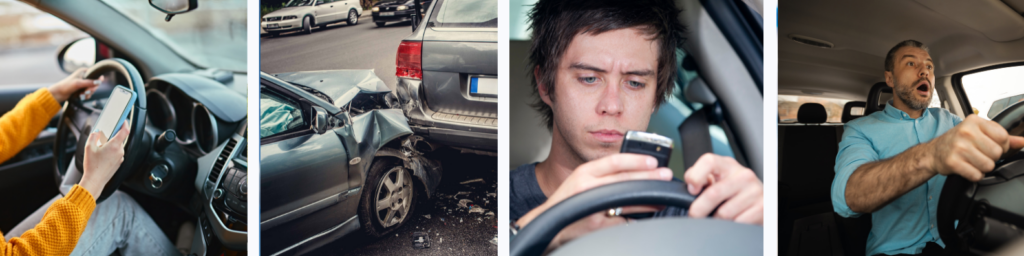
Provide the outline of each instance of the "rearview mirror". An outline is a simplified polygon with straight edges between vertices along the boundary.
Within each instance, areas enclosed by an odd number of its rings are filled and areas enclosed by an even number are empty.
[[[61,68],[63,70],[69,74],[80,68],[87,68],[92,66],[96,61],[96,43],[94,38],[89,37],[76,40],[63,47],[57,55],[58,64]]]
[[[197,8],[198,4],[197,3],[198,0],[149,0],[151,6],[160,11],[167,14],[165,21],[169,21],[174,15],[183,13],[191,11]]]

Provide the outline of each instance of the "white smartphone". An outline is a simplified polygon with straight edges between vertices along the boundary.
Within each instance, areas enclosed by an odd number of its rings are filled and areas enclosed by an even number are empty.
[[[109,97],[106,105],[102,111],[94,127],[93,132],[99,131],[106,137],[108,141],[115,136],[126,119],[137,97],[137,93],[123,86],[119,85],[114,88]]]

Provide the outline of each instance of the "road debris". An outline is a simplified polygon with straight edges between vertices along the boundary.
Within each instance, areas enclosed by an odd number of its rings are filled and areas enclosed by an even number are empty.
[[[431,215],[429,214],[424,215],[422,216],[427,219],[431,219]]]
[[[484,183],[484,182],[483,178],[479,178],[475,179],[467,180],[459,183],[464,185],[467,184],[480,182],[478,183]]]
[[[485,210],[485,209],[481,207],[477,207],[475,208],[471,208],[469,211],[469,213],[477,213],[484,214]]]
[[[471,207],[468,205],[470,204],[474,201],[467,199],[460,199],[458,206],[461,208],[467,208]]]
[[[413,235],[413,247],[416,249],[423,249],[430,248],[429,238],[427,233],[423,232],[414,232]]]

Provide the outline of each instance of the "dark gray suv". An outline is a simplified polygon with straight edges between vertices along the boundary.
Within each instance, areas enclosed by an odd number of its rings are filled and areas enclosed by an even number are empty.
[[[427,10],[427,18],[418,24],[413,34],[403,40],[399,47],[396,61],[397,91],[405,114],[413,130],[431,141],[458,148],[478,151],[497,152],[497,76],[498,72],[497,39],[497,0],[435,0]]]

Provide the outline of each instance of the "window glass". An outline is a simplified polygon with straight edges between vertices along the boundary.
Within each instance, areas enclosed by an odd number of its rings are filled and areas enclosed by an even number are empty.
[[[440,5],[436,9],[434,19],[437,26],[444,27],[497,27],[497,0],[445,0],[438,3]]]
[[[279,96],[262,92],[260,94],[260,126],[259,130],[260,138],[264,138],[296,128],[300,127],[304,124],[301,114],[301,110],[298,105]]]
[[[990,70],[964,75],[961,79],[961,83],[965,94],[968,101],[972,107],[974,113],[988,120],[996,116],[999,112],[1017,102],[1024,101],[1024,80],[1021,80],[1020,74],[1024,71],[1024,66],[1016,66]]]
[[[841,123],[842,112],[846,103],[853,100],[808,96],[784,95],[778,95],[778,105],[779,119],[781,123],[797,123],[798,109],[805,103],[818,103],[824,105],[828,117],[826,122],[833,123]]]
[[[16,86],[20,85],[41,87],[51,85],[69,75],[62,71],[55,57],[61,48],[72,41],[90,36],[85,33],[54,16],[22,2],[10,0],[0,0],[0,78],[0,86]]]

